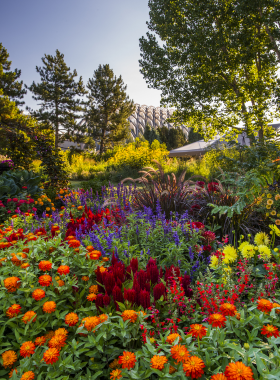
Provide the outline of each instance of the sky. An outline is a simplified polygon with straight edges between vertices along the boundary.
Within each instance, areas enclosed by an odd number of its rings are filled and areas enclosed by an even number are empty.
[[[9,53],[12,64],[11,69],[20,68],[22,72],[20,79],[29,86],[34,80],[37,84],[40,80],[40,75],[36,72],[36,66],[42,66],[41,58],[46,54],[54,55],[57,48],[64,56],[64,60],[71,70],[76,69],[78,76],[82,76],[85,85],[99,65],[109,64],[116,76],[121,75],[127,87],[127,94],[136,104],[160,106],[160,90],[149,89],[140,71],[138,60],[140,59],[139,38],[145,35],[148,30],[146,23],[149,19],[149,13],[148,0],[23,0],[8,0],[1,3],[0,41]],[[34,109],[38,108],[36,101],[32,99],[32,94],[28,91],[24,98],[25,104]]]

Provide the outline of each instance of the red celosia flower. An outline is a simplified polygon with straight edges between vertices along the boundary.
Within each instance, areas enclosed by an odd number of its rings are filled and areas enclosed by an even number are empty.
[[[237,311],[235,306],[229,303],[223,303],[220,307],[220,309],[221,313],[225,316],[233,316],[235,315]]]
[[[119,357],[119,364],[121,364],[122,368],[125,368],[130,369],[134,368],[136,361],[136,357],[134,353],[128,351],[124,351],[122,356]]]
[[[200,324],[192,324],[190,327],[190,329],[189,334],[190,334],[194,337],[201,339],[205,336],[206,336],[207,332],[207,328]]]
[[[67,314],[65,317],[65,323],[70,326],[75,326],[78,322],[79,318],[77,314],[72,312],[72,313]]]
[[[258,300],[258,305],[257,309],[265,313],[270,313],[273,308],[273,303],[268,300],[263,299],[259,299],[261,300]]]
[[[38,280],[40,285],[43,286],[48,286],[46,287],[50,286],[51,282],[52,284],[52,277],[49,275],[44,275],[40,276]]]
[[[203,369],[205,366],[204,362],[198,357],[196,356],[191,356],[191,357],[187,359],[183,365],[183,369],[187,377],[191,377],[192,379],[196,379],[200,378],[203,374],[204,373]]]
[[[70,270],[69,266],[65,265],[61,265],[57,270],[57,271],[60,275],[64,274],[65,275],[69,273],[70,271]]]
[[[254,380],[253,373],[250,367],[248,367],[241,362],[236,362],[234,363],[229,363],[229,364],[225,369],[225,375],[227,380]]]
[[[45,291],[41,289],[35,289],[32,294],[32,297],[37,301],[38,301],[44,298],[45,296]]]
[[[279,337],[279,331],[277,327],[269,324],[265,325],[264,325],[261,331],[262,336],[263,335],[266,335],[267,337],[268,338],[272,336],[276,337],[275,338]]]
[[[58,361],[59,357],[59,350],[56,348],[49,348],[43,355],[43,359],[46,363],[47,364],[52,364]]]
[[[221,314],[217,313],[215,314],[211,314],[208,319],[209,324],[210,324],[214,327],[223,327],[225,326],[226,318]]]
[[[52,263],[49,261],[41,261],[38,266],[40,270],[44,271],[48,271],[51,270],[52,266]]]
[[[21,307],[19,304],[12,304],[14,305],[10,306],[6,312],[6,315],[10,318],[12,318],[16,316],[20,313]]]
[[[33,311],[29,311],[25,313],[21,320],[26,324],[34,317],[35,318],[31,321],[34,322],[35,322],[37,317],[37,314]]]
[[[20,348],[20,355],[23,357],[28,357],[34,354],[35,352],[35,345],[32,341],[28,341],[23,343]]]

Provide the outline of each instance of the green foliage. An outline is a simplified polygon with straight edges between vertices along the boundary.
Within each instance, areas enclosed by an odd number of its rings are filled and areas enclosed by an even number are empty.
[[[21,70],[16,69],[13,71],[9,71],[11,66],[11,61],[8,61],[9,55],[7,51],[3,46],[0,42],[0,90],[2,90],[2,95],[7,96],[13,100],[15,100],[16,105],[21,105],[25,102],[18,100],[23,98],[27,91],[23,87],[23,81],[17,81],[21,74]]]
[[[188,143],[192,143],[196,142],[200,140],[203,140],[204,137],[203,136],[201,133],[195,131],[194,128],[191,128],[188,135]]]
[[[93,78],[89,79],[87,86],[89,90],[87,108],[85,115],[87,134],[100,144],[100,154],[117,144],[127,139],[129,135],[129,123],[128,118],[133,112],[135,107],[133,101],[130,100],[125,91],[127,87],[124,84],[121,76],[117,79],[112,70],[107,63],[106,65],[100,66],[94,72]]]
[[[178,148],[183,146],[187,144],[187,140],[181,128],[176,128],[176,127],[168,129],[167,127],[163,126],[164,127],[158,128],[159,135],[161,141],[166,144],[168,150],[170,150]]]
[[[18,196],[22,194],[28,194],[32,196],[38,195],[42,193],[42,191],[39,187],[41,182],[41,177],[31,171],[21,170],[15,170],[11,171],[6,171],[0,176],[0,180],[2,184],[0,192],[2,192],[4,188],[8,187],[10,189],[5,191],[5,199],[16,195]],[[0,199],[4,199],[1,197],[0,195]]]
[[[159,132],[159,128],[157,129],[151,127],[148,123],[145,128],[144,135],[143,135],[146,140],[147,140],[151,145],[154,140],[158,140],[161,144],[163,142],[160,136]]]
[[[239,1],[238,4],[221,0],[215,2],[158,0],[151,0],[149,4],[150,10],[149,33],[140,39],[141,57],[140,64],[142,74],[151,87],[162,91],[162,104],[171,104],[177,109],[172,116],[171,120],[178,124],[192,124],[194,128],[208,139],[214,137],[218,132],[222,134],[230,130],[232,134],[241,133],[244,129],[250,136],[259,132],[259,138],[263,141],[267,129],[267,125],[279,112],[279,106],[273,109],[279,91],[278,87],[277,68],[280,61],[280,55],[277,43],[279,39],[279,28],[274,20],[279,11],[278,0],[271,1],[269,6],[265,3],[255,7],[246,0]],[[237,128],[240,123],[244,128]]]
[[[55,56],[45,55],[42,59],[43,67],[36,66],[36,70],[39,74],[41,78],[41,82],[37,84],[33,81],[32,85],[28,89],[34,93],[33,99],[40,102],[40,109],[37,111],[28,110],[41,122],[50,124],[54,128],[55,134],[55,147],[58,148],[58,142],[62,142],[66,140],[81,142],[83,137],[78,133],[81,127],[78,125],[76,120],[81,117],[76,113],[83,110],[81,102],[77,97],[86,93],[82,80],[82,76],[77,83],[74,79],[77,75],[76,69],[71,73],[64,60],[64,55],[57,50]]]
[[[109,183],[109,181],[105,179],[101,179],[97,176],[95,176],[95,177],[85,182],[82,182],[81,187],[83,189],[86,191],[91,189],[93,194],[100,193],[101,193],[102,187],[107,187]]]

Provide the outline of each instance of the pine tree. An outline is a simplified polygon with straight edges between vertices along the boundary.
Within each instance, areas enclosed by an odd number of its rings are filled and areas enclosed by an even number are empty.
[[[176,128],[176,127],[168,129],[166,126],[164,126],[158,129],[161,141],[166,144],[168,150],[170,150],[178,148],[187,144],[187,141],[185,136],[181,128]]]
[[[57,148],[59,142],[67,140],[79,142],[83,137],[81,127],[76,121],[81,117],[76,113],[83,110],[82,101],[76,97],[86,93],[85,89],[83,85],[82,76],[77,83],[74,79],[77,75],[76,69],[71,73],[64,60],[64,55],[57,50],[55,56],[45,55],[42,59],[43,67],[36,66],[36,71],[41,75],[41,82],[37,84],[33,81],[32,85],[28,89],[34,93],[33,97],[36,101],[40,101],[40,109],[37,111],[30,110],[32,115],[42,122],[47,122],[51,124],[55,131],[55,147]]]
[[[162,142],[160,136],[160,135],[157,129],[153,128],[148,124],[147,124],[145,128],[144,135],[145,138],[151,145],[154,140],[158,140],[160,143]]]
[[[128,118],[134,111],[135,107],[133,101],[129,99],[125,91],[127,87],[124,84],[121,76],[117,78],[107,63],[106,65],[99,65],[98,69],[94,71],[93,78],[89,79],[87,86],[89,90],[87,109],[85,113],[85,118],[88,129],[88,134],[94,138],[100,145],[100,155],[115,144],[117,144],[128,138],[129,134],[129,123]]]
[[[7,51],[0,42],[0,90],[2,90],[2,95],[7,96],[12,100],[16,101],[16,105],[21,105],[25,102],[18,100],[23,98],[27,91],[23,87],[23,81],[17,81],[21,74],[21,70],[15,69],[14,71],[10,71],[11,61],[8,61],[9,55]]]

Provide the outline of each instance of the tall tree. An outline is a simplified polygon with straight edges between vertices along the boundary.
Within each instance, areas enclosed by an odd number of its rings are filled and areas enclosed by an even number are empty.
[[[21,70],[15,69],[14,71],[10,71],[11,63],[8,59],[9,55],[7,51],[0,42],[0,90],[2,90],[2,94],[8,96],[12,100],[16,101],[16,105],[21,105],[25,102],[18,100],[23,98],[27,91],[23,87],[23,81],[17,81],[21,74]]]
[[[87,109],[85,114],[85,118],[88,129],[88,134],[100,144],[100,155],[110,147],[128,138],[129,134],[129,123],[128,118],[133,112],[135,108],[133,101],[129,99],[126,93],[127,86],[124,83],[121,76],[117,78],[107,63],[106,65],[99,65],[98,69],[94,71],[93,78],[89,79],[87,86],[89,92]]]
[[[274,26],[277,20],[275,13],[279,14],[280,6],[278,0],[259,0],[254,2],[250,0],[229,1],[225,0],[149,0],[150,14],[149,33],[140,39],[141,57],[140,64],[142,73],[151,87],[162,90],[162,103],[178,108],[172,118],[174,122],[184,124],[192,123],[197,131],[201,132],[206,138],[211,138],[217,133],[224,133],[230,130],[234,134],[246,131],[250,136],[259,130],[259,138],[263,141],[264,134],[273,118],[279,116],[279,108],[275,102],[277,95],[277,66],[279,61],[277,40],[279,34]],[[274,5],[273,17],[269,19]],[[270,39],[269,29],[273,35]],[[163,44],[158,41],[158,37],[162,40]]]
[[[168,150],[170,150],[178,148],[187,144],[187,141],[185,136],[181,128],[177,127],[171,128],[169,129],[165,126],[162,127],[158,129],[158,130],[161,141],[166,144]]]
[[[151,145],[154,140],[158,140],[161,143],[160,133],[159,135],[158,129],[151,127],[148,123],[145,128],[144,135],[144,137]]]
[[[81,116],[77,113],[84,110],[82,101],[76,97],[86,94],[81,75],[77,83],[74,79],[77,75],[76,69],[71,73],[70,69],[65,63],[63,54],[56,50],[56,56],[46,55],[42,59],[43,67],[36,66],[36,71],[40,74],[41,82],[36,84],[34,81],[28,89],[34,93],[33,98],[37,101],[41,101],[39,111],[30,110],[32,115],[42,122],[47,122],[51,124],[55,131],[55,147],[57,148],[59,142],[67,140],[79,142],[82,137],[81,130],[81,126],[76,122]]]

